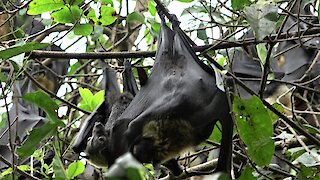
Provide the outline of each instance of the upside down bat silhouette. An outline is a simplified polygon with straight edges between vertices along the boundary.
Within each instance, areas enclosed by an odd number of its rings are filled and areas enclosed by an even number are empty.
[[[117,158],[130,150],[138,160],[143,163],[152,163],[156,165],[163,163],[176,175],[180,174],[181,170],[175,159],[183,150],[197,145],[209,137],[216,122],[219,120],[222,126],[222,140],[218,163],[216,171],[230,172],[231,168],[232,140],[232,132],[233,124],[226,95],[216,84],[216,76],[214,72],[210,72],[208,66],[202,63],[197,57],[191,48],[189,43],[182,31],[177,24],[173,24],[173,31],[162,22],[155,63],[151,75],[138,92],[129,105],[118,118],[112,117],[112,111],[104,129],[103,124],[99,123],[95,124],[92,137],[88,140],[87,153],[97,153],[96,158],[99,164],[104,164],[112,165]],[[97,152],[96,147],[101,147],[105,147]],[[103,159],[99,158],[102,154],[106,154]]]
[[[108,153],[109,164],[112,164],[116,158],[125,153],[129,149],[140,162],[158,164],[168,162],[168,165],[175,175],[181,173],[174,160],[177,155],[187,148],[197,145],[209,137],[217,120],[221,121],[223,134],[218,164],[216,170],[221,171],[230,172],[231,167],[232,135],[233,122],[229,112],[229,107],[227,98],[225,93],[217,87],[215,75],[206,71],[202,68],[205,64],[200,65],[201,61],[197,57],[191,48],[183,33],[179,28],[177,24],[173,24],[173,31],[162,22],[155,63],[151,74],[147,82],[136,95],[128,107],[116,121],[110,130],[110,137]]]
[[[131,69],[131,65],[129,61],[124,61],[125,69],[123,75],[124,93],[120,94],[118,93],[113,97],[114,101],[112,105],[110,114],[105,124],[101,123],[102,122],[95,123],[92,132],[92,136],[88,138],[86,149],[85,151],[88,159],[93,163],[99,166],[106,166],[107,164],[111,164],[109,156],[109,150],[110,148],[106,145],[110,145],[110,130],[113,126],[118,117],[121,115],[128,106],[132,100],[134,95],[136,94],[138,90],[137,85],[132,73]],[[116,81],[111,81],[114,82]]]
[[[120,90],[118,85],[115,71],[107,64],[103,62],[104,70],[104,79],[103,79],[105,90],[105,101],[93,112],[85,120],[76,138],[75,142],[72,147],[75,152],[79,153],[86,150],[89,159],[93,161],[94,164],[98,165],[105,166],[106,164],[105,158],[106,154],[101,154],[107,146],[103,145],[108,143],[106,138],[109,133],[105,131],[105,126],[109,129],[113,124],[116,118],[118,118],[129,104],[138,90],[137,85],[132,73],[131,69],[131,65],[129,61],[126,60],[124,61],[125,69],[123,73],[124,89],[124,93],[120,94]]]

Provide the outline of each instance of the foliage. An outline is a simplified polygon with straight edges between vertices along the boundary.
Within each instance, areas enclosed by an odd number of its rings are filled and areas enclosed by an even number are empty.
[[[1,155],[15,165],[2,167],[1,179],[13,179],[23,178],[21,171],[41,179],[85,179],[87,163],[72,151],[71,147],[82,120],[88,117],[89,113],[95,111],[108,95],[104,88],[103,71],[105,67],[100,61],[106,62],[120,74],[123,70],[123,52],[130,52],[132,56],[131,60],[135,77],[138,81],[137,68],[144,68],[149,74],[155,59],[147,52],[139,57],[136,53],[140,51],[154,51],[161,27],[155,1],[151,0],[132,1],[112,0],[28,0],[16,1],[15,5],[7,0],[0,2],[2,9],[0,15],[0,116],[0,147],[9,151]],[[249,86],[253,82],[257,82],[257,86],[250,86],[259,96],[248,96],[242,94],[243,89],[239,85],[226,83],[226,89],[233,90],[228,95],[232,104],[230,105],[236,125],[234,129],[234,162],[237,166],[235,177],[241,179],[256,179],[260,178],[281,179],[292,177],[299,179],[320,179],[320,152],[317,144],[305,136],[310,135],[319,138],[319,68],[316,59],[319,47],[319,25],[320,13],[318,0],[307,0],[293,6],[292,1],[266,0],[233,0],[221,1],[167,0],[162,2],[171,13],[175,13],[180,21],[180,26],[197,45],[204,45],[194,50],[199,51],[204,50],[222,66],[237,76]],[[102,170],[106,179],[124,177],[134,179],[152,179],[158,175],[157,169],[149,164],[143,166],[130,157],[124,156],[119,159],[121,166]],[[216,158],[214,149],[221,140],[221,124],[217,123],[208,140],[197,148],[208,157],[205,162]],[[268,100],[278,111],[290,118],[306,131],[301,132],[276,115],[265,106],[261,99]],[[196,155],[181,157],[185,168],[192,166]],[[108,52],[113,58],[105,59],[94,56],[88,58],[92,52]],[[281,158],[286,159],[279,164],[281,171],[274,168],[275,155],[280,153]],[[272,86],[275,81],[287,86],[286,92],[278,93],[278,85]],[[233,67],[240,64],[247,68],[240,72],[234,72]],[[69,59],[64,57],[68,53],[88,53],[84,55],[75,54]],[[249,58],[249,65],[238,61]],[[41,84],[45,89],[40,89],[35,81]],[[270,101],[270,94],[278,96]],[[282,164],[289,165],[291,169],[285,169]],[[261,83],[260,78],[265,78],[267,82]],[[14,154],[19,160],[11,160]],[[254,61],[259,65],[251,68]],[[224,75],[228,71],[217,72]],[[298,75],[296,70],[304,71]],[[266,59],[271,51],[270,60]],[[287,79],[294,75],[296,79]],[[198,56],[203,59],[202,53]]]
[[[236,96],[234,100],[233,108],[235,115],[240,137],[248,147],[248,153],[254,162],[258,165],[262,167],[270,164],[272,157],[274,153],[274,142],[271,138],[273,134],[272,120],[267,109],[264,106],[258,97],[252,96],[251,100],[241,100]]]
[[[91,111],[95,110],[104,100],[104,91],[102,90],[93,95],[91,91],[90,90],[86,88],[81,88],[80,86],[79,91],[81,98],[82,96],[82,101],[81,99],[79,107],[86,110]]]

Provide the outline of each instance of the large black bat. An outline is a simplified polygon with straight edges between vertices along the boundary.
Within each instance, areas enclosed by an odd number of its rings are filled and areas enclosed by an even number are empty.
[[[320,63],[319,58],[318,51],[320,44],[320,37],[307,37],[294,40],[280,42],[277,48],[276,52],[281,54],[278,59],[282,61],[282,65],[279,69],[286,75],[280,80],[287,81],[300,81],[300,79],[303,81],[308,81],[311,79],[313,80],[307,85],[318,90],[320,80],[316,78],[320,73]],[[283,32],[294,32],[300,31],[307,30],[312,27],[311,24],[319,25],[319,21],[317,17],[311,11],[312,3],[308,1],[304,1],[299,4],[295,4],[291,12],[295,14],[301,13],[300,14],[303,20],[299,20],[290,16],[287,21],[283,29]],[[320,122],[318,118],[310,114],[304,114],[303,117],[311,124],[315,126],[319,127]],[[295,108],[299,110],[305,109],[305,102],[295,101]],[[319,100],[319,96],[315,93],[310,94],[310,99],[318,105]],[[310,72],[308,68],[312,68]]]
[[[110,68],[108,64],[104,62],[102,62],[104,67],[104,76],[103,80],[105,89],[105,101],[93,112],[86,118],[82,125],[74,143],[71,148],[77,153],[83,152],[86,148],[88,138],[92,135],[92,131],[94,126],[96,122],[100,122],[103,124],[105,124],[111,112],[111,108],[116,98],[114,97],[119,96],[120,92],[116,79],[116,75],[114,70]]]
[[[111,131],[109,154],[111,164],[118,157],[130,149],[135,157],[142,162],[145,162],[157,164],[165,162],[171,162],[180,152],[189,147],[197,145],[209,137],[217,120],[221,121],[223,134],[218,164],[216,170],[221,171],[230,172],[231,166],[232,142],[232,131],[233,125],[228,102],[225,92],[217,87],[215,74],[207,71],[202,67],[206,65],[201,62],[192,50],[188,41],[180,28],[174,24],[172,30],[162,22],[158,44],[155,63],[151,74],[146,84],[142,87],[128,107],[116,122]]]
[[[21,99],[17,99],[13,101],[13,105],[9,112],[10,122],[12,122],[11,127],[11,137],[12,143],[18,142],[22,142],[27,137],[28,131],[36,127],[42,126],[47,120],[46,116],[41,109],[32,104],[28,103]],[[8,145],[9,143],[9,133],[8,129],[9,124],[6,123],[4,128],[0,129],[0,133],[2,137],[0,139],[0,154],[9,161],[13,160],[12,159],[12,153]],[[18,90],[14,93],[15,97],[20,97],[28,93],[36,91],[37,89],[29,78],[24,78],[24,80],[16,81],[13,86]],[[53,93],[57,93],[58,89],[59,89],[61,84],[58,77],[51,72],[43,68],[39,68],[46,74],[40,77],[46,80],[45,84],[37,78],[39,83],[47,88],[46,85],[49,84],[51,88],[49,88]],[[63,59],[54,59],[50,64],[50,69],[57,74],[62,76],[67,74],[67,70],[69,66],[69,60]],[[50,47],[50,50],[62,51],[61,47],[55,46]],[[36,67],[34,63],[30,64],[30,66],[34,71],[40,69]],[[2,162],[0,162],[0,168],[5,168],[8,166]],[[17,119],[17,121],[14,120]]]
[[[249,45],[238,49],[234,49],[232,56],[231,64],[231,68],[233,73],[238,77],[251,79],[250,78],[262,78],[262,70],[260,61],[257,52],[257,50],[254,45]],[[281,79],[285,74],[279,70],[278,63],[275,61],[270,61],[270,67],[271,71],[274,75],[275,79]],[[279,83],[269,83],[266,88],[264,92],[264,97],[269,97],[274,95],[275,89],[279,89],[280,85]],[[260,82],[261,81],[244,80],[242,81],[255,92],[258,93],[261,87]],[[240,86],[239,85],[235,85],[240,97],[246,99],[250,98],[251,94],[249,93]],[[254,37],[253,31],[249,30],[242,38],[250,38]]]
[[[279,69],[286,74],[281,80],[288,81],[297,80],[301,78],[306,72],[310,65],[312,61],[316,56],[318,49],[320,45],[320,37],[314,37],[310,38],[302,38],[298,40],[294,40],[286,41],[279,43],[276,53],[285,52],[278,58],[283,61],[283,65]],[[296,14],[300,13],[301,15],[305,15],[309,17],[303,17],[304,21],[300,21],[290,16],[287,20],[282,32],[294,32],[306,30],[310,28],[308,24],[304,22],[319,24],[318,18],[310,11],[310,2],[305,2],[301,3],[301,5],[296,4],[290,13]],[[319,70],[320,64],[318,60],[310,74],[311,78],[316,76],[320,74]]]
[[[94,125],[91,137],[88,139],[85,151],[88,159],[93,163],[99,166],[107,166],[109,161],[109,147],[108,147],[110,140],[110,130],[114,125],[117,119],[124,111],[128,106],[132,100],[134,95],[136,94],[138,90],[136,82],[134,77],[132,73],[131,65],[129,61],[125,59],[124,64],[125,68],[123,74],[123,78],[124,92],[120,94],[119,92],[112,97],[114,101],[112,105],[110,115],[107,117],[105,117],[107,121],[105,123],[99,122],[95,122]],[[115,77],[110,81],[116,86],[117,86]]]

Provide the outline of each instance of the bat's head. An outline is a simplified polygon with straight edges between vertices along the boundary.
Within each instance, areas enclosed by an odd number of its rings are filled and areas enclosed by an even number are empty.
[[[118,100],[117,98],[119,104],[126,105],[130,104],[133,98],[134,98],[132,94],[128,92],[123,92],[125,93],[120,94],[118,98]]]
[[[107,158],[109,141],[108,139],[109,135],[109,131],[106,131],[102,123],[98,122],[96,122],[92,132],[92,136],[88,138],[88,140],[85,152],[87,156],[88,159],[94,164],[100,166],[107,166],[108,159]]]

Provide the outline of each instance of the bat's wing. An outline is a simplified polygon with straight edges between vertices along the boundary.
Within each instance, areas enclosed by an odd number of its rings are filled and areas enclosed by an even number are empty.
[[[121,115],[131,102],[133,98],[136,94],[138,90],[137,84],[132,72],[132,68],[130,63],[127,59],[124,62],[124,67],[125,67],[124,71],[122,75],[123,79],[124,92],[123,93],[116,96],[115,97],[115,102],[113,103],[110,115],[105,125],[105,129],[109,131],[114,125],[114,124],[119,117]]]
[[[123,73],[123,79],[124,91],[126,92],[130,92],[134,97],[138,91],[138,89],[136,81],[132,73],[132,71],[131,64],[129,60],[125,59],[124,64],[125,69]]]
[[[115,97],[119,95],[120,93],[119,85],[118,84],[115,70],[110,67],[107,63],[103,62],[102,62],[104,66],[104,76],[103,81],[105,84],[105,94],[107,103],[109,107],[111,107],[115,100]],[[111,109],[108,109],[108,113],[110,113]],[[107,115],[108,117],[108,114]]]

